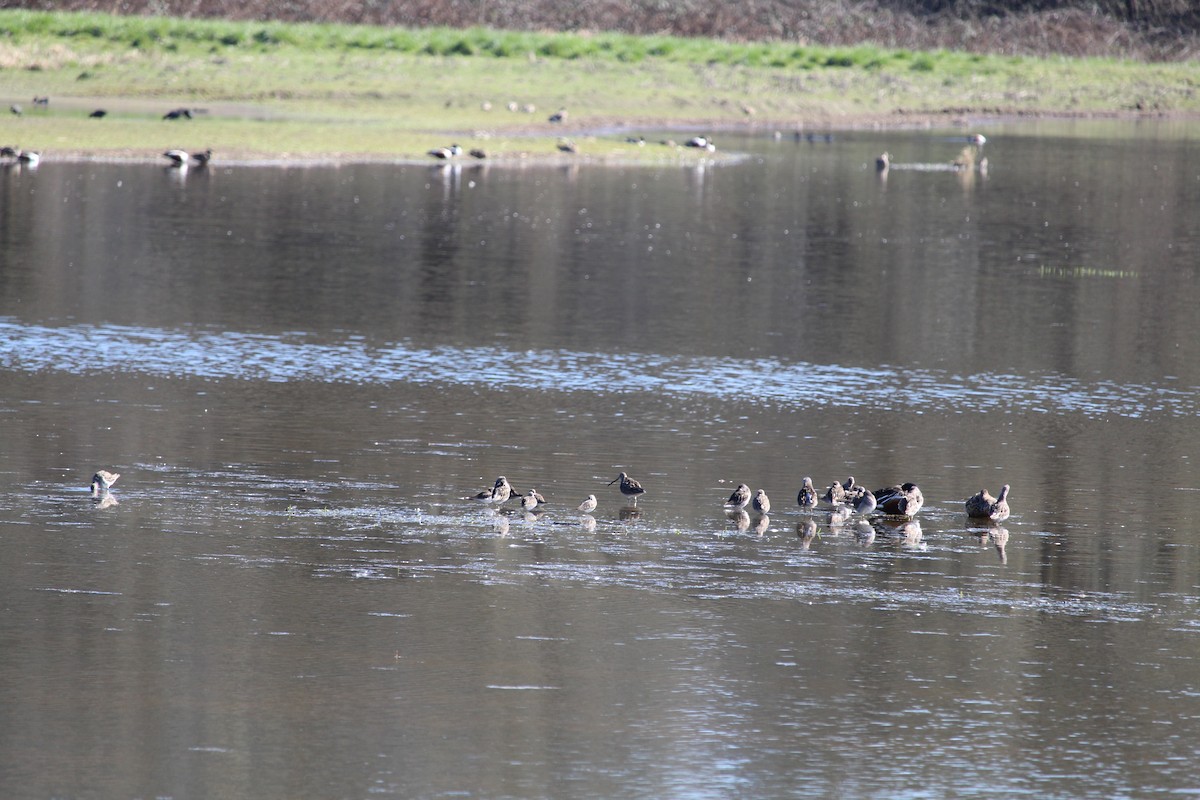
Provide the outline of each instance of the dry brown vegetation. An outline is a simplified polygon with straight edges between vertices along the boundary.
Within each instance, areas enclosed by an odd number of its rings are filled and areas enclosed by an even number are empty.
[[[475,0],[0,0],[0,8],[91,11],[118,14],[316,22],[341,22],[383,25],[468,27],[475,26],[534,31],[614,31],[635,34],[665,34],[750,41],[775,40],[834,46],[864,43],[915,50],[950,49],[1006,54],[1126,57],[1147,60],[1184,60],[1200,56],[1200,5],[1190,0],[825,0],[745,0],[735,3],[724,0],[490,0],[486,3]]]

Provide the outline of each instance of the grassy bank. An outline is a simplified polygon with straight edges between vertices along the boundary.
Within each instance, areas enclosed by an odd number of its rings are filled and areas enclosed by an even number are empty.
[[[0,139],[52,152],[153,154],[168,146],[205,147],[244,157],[287,155],[298,157],[419,158],[431,147],[457,139],[499,158],[554,154],[558,135],[572,136],[584,157],[655,158],[689,156],[624,145],[622,134],[590,135],[597,130],[750,125],[779,130],[968,119],[993,114],[1200,114],[1199,79],[1189,64],[994,56],[943,51],[922,53],[873,47],[817,48],[778,43],[750,44],[656,36],[545,34],[488,30],[408,29],[322,24],[285,24],[0,11],[0,101],[22,104],[24,114],[4,119]],[[164,110],[184,106],[203,110],[190,121],[162,121]],[[561,106],[571,112],[565,125],[551,124],[546,117]],[[87,113],[101,106],[109,112],[103,120],[89,119]],[[33,96],[50,96],[49,106],[33,108]]]

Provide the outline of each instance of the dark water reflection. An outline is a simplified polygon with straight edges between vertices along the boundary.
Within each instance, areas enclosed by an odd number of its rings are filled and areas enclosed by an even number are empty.
[[[830,143],[729,137],[742,161],[703,169],[430,168],[370,166],[258,169],[234,165],[181,175],[138,164],[55,164],[0,173],[0,475],[1,608],[0,781],[13,796],[320,797],[1114,796],[1196,791],[1197,492],[1200,173],[1186,129],[1099,125],[989,129],[987,177],[900,168],[879,179],[873,157],[886,148],[900,165],[946,162],[963,146],[953,133],[847,134]],[[928,501],[915,524],[836,522],[794,508],[803,475],[824,484],[850,474],[871,485],[917,480]],[[536,516],[464,502],[499,474],[551,501]],[[1000,527],[967,525],[961,499],[1011,482],[1015,515]],[[774,504],[770,519],[727,517],[720,504],[738,482],[768,489]],[[95,506],[84,488],[96,466],[121,471],[112,507]],[[632,512],[606,483],[624,469],[649,488]],[[589,492],[601,499],[594,516],[572,511]]]

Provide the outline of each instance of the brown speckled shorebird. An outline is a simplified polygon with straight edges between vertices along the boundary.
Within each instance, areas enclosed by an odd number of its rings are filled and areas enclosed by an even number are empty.
[[[752,503],[754,510],[758,513],[765,516],[769,513],[771,506],[770,501],[764,490],[760,488],[755,493]]]
[[[806,510],[811,510],[817,506],[818,500],[811,477],[803,477],[803,484],[797,496],[797,503],[800,508]]]
[[[589,514],[597,509],[598,502],[595,494],[591,494],[577,507],[577,511],[585,514]]]
[[[739,484],[724,505],[729,508],[739,510],[743,510],[750,504],[752,496],[750,488],[744,484]]]
[[[619,489],[623,495],[632,499],[633,504],[636,504],[638,496],[644,494],[645,490],[639,482],[629,477],[625,472],[621,472],[608,486],[619,482]]]
[[[998,522],[1003,521],[1010,516],[1010,509],[1006,499],[1011,487],[1006,483],[1002,488],[998,498],[994,498],[984,489],[966,501],[965,506],[968,517],[976,519],[988,519]]]

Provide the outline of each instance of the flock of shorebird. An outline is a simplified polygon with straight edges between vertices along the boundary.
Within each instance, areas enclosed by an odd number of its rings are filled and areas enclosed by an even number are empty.
[[[21,165],[31,167],[37,167],[41,159],[41,151],[24,150],[16,145],[0,146],[0,165]],[[169,166],[185,170],[190,164],[200,167],[206,166],[212,158],[212,150],[208,149],[201,152],[189,153],[183,150],[172,149],[161,154],[171,162]],[[192,120],[195,114],[205,113],[203,109],[181,107],[168,110],[161,118],[165,120]],[[93,119],[102,119],[108,116],[108,111],[103,108],[96,108],[86,116]],[[49,106],[49,97],[34,97],[34,106],[44,108]],[[18,104],[14,104],[9,107],[12,114],[20,117],[23,113],[23,108]]]
[[[804,477],[796,501],[802,511],[813,511],[822,502],[832,507],[831,522],[844,523],[855,513],[866,519],[870,515],[911,519],[920,511],[924,503],[923,495],[916,484],[909,482],[871,491],[860,485],[852,475],[844,482],[834,481],[820,498],[810,477]],[[482,490],[468,499],[497,508],[514,499],[518,500],[523,511],[528,513],[547,503],[545,499],[535,488],[523,493],[515,489],[504,476],[498,476],[490,489]],[[1009,518],[1010,510],[1007,500],[1011,486],[1005,484],[998,497],[993,497],[985,488],[965,501],[965,508],[968,518],[1001,522]],[[724,508],[735,514],[744,515],[748,506],[765,519],[771,508],[771,503],[765,491],[761,488],[753,492],[746,484],[739,484],[724,504]],[[101,469],[94,473],[91,483],[91,496],[103,508],[117,503],[110,490],[121,475]],[[634,505],[646,491],[640,482],[622,472],[607,485],[618,484],[619,492]],[[598,508],[597,495],[590,494],[575,508],[580,514],[590,515]]]
[[[924,500],[921,490],[915,483],[907,482],[872,491],[857,483],[852,475],[844,482],[834,481],[819,498],[810,476],[804,478],[796,502],[802,511],[812,511],[822,502],[832,507],[835,521],[845,521],[854,513],[866,518],[871,515],[912,519],[923,508]],[[519,499],[523,511],[532,511],[547,501],[534,488],[523,494],[513,488],[505,476],[499,476],[491,489],[484,489],[469,499],[493,506],[500,506],[512,499]],[[1010,488],[1006,483],[997,498],[984,489],[967,499],[964,505],[969,518],[1000,522],[1006,520],[1011,513],[1007,500]],[[724,508],[733,512],[745,512],[748,507],[765,517],[771,509],[771,501],[762,488],[753,492],[746,484],[739,484],[724,504]],[[639,497],[646,491],[640,482],[622,472],[607,485],[618,484],[619,491],[635,505]],[[598,505],[596,496],[591,494],[575,509],[585,515],[594,512]]]

